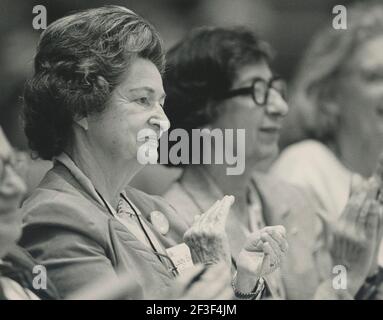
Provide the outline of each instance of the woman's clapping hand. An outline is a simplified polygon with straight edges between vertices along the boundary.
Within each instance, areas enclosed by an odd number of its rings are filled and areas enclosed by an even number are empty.
[[[318,212],[324,224],[326,243],[332,258],[333,266],[337,265],[341,265],[345,267],[347,271],[347,288],[349,293],[354,296],[362,286],[368,276],[374,274],[377,269],[377,258],[379,247],[383,234],[383,207],[381,199],[382,169],[381,160],[374,175],[369,180],[353,179],[351,195],[349,200],[339,219],[335,221],[330,219],[322,212]]]
[[[231,257],[229,243],[225,228],[227,217],[230,211],[230,208],[234,202],[234,196],[226,196],[221,200],[217,201],[208,211],[201,215],[196,216],[193,225],[186,232],[184,236],[185,243],[190,247],[192,258],[194,263],[213,264],[220,262],[225,262],[229,267],[231,264]]]

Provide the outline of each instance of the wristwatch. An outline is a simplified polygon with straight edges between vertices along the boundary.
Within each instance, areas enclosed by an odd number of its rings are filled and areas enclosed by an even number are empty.
[[[237,276],[237,272],[235,272],[235,274],[232,280],[232,287],[236,298],[240,299],[253,300],[257,300],[261,299],[263,292],[265,288],[265,282],[263,278],[259,278],[253,290],[253,291],[246,293],[243,292],[238,290],[235,285],[236,278]]]
[[[363,285],[357,293],[355,297],[355,299],[360,300],[367,300],[374,299],[374,297],[379,287],[383,281],[383,269],[382,267],[378,267],[378,271],[373,275],[367,278],[364,283]]]

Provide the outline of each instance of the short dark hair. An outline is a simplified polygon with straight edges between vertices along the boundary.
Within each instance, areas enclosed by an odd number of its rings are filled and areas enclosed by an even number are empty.
[[[223,28],[219,27],[202,27],[195,29],[180,42],[168,51],[166,56],[167,64],[164,79],[164,85],[167,96],[165,103],[165,111],[171,123],[171,129],[183,128],[190,133],[192,129],[200,128],[211,123],[221,113],[215,106],[215,101],[219,101],[223,94],[231,88],[238,69],[249,64],[263,62],[269,62],[271,57],[271,49],[266,43],[258,39],[254,32],[244,27]]]
[[[72,126],[74,118],[102,112],[113,89],[120,83],[122,74],[126,72],[130,62],[137,57],[148,59],[155,64],[161,73],[164,67],[164,57],[161,40],[155,28],[147,21],[129,9],[118,6],[105,6],[98,8],[85,10],[62,18],[54,22],[42,33],[38,46],[34,62],[35,73],[31,80],[27,82],[24,92],[24,108],[23,113],[25,132],[31,149],[42,159],[49,160],[61,153],[71,140],[72,132]]]
[[[238,68],[250,63],[256,63],[263,60],[269,61],[270,55],[270,50],[267,44],[259,40],[253,32],[243,27],[224,28],[216,27],[202,27],[193,30],[190,34],[168,51],[166,58],[167,64],[164,80],[164,84],[167,95],[165,109],[173,127],[192,128],[198,128],[210,123],[216,115],[208,109],[208,101],[217,99],[230,88]]]

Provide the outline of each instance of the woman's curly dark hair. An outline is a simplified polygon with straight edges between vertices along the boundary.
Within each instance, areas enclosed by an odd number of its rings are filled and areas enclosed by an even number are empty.
[[[164,85],[167,95],[164,109],[170,121],[172,130],[179,128],[185,129],[190,135],[193,129],[201,128],[213,122],[222,111],[217,108],[216,104],[231,87],[239,69],[244,66],[262,61],[269,62],[272,55],[272,51],[268,44],[258,39],[254,32],[244,27],[223,28],[219,27],[201,27],[195,29],[179,43],[169,50],[166,56],[167,64],[164,79]]]
[[[113,89],[120,83],[122,74],[126,72],[130,62],[137,57],[148,59],[154,63],[161,73],[164,67],[164,57],[161,40],[155,28],[141,17],[130,10],[119,6],[107,6],[99,8],[86,10],[62,18],[49,25],[41,36],[34,61],[35,73],[32,79],[26,83],[24,94],[24,106],[23,113],[25,132],[31,149],[42,159],[49,160],[60,154],[71,141],[72,133],[72,125],[75,118],[102,112]]]

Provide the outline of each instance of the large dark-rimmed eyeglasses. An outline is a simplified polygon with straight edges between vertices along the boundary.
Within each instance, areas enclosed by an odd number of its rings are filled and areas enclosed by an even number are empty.
[[[250,86],[241,88],[233,89],[229,91],[225,94],[223,96],[224,99],[230,98],[241,95],[246,95],[250,94],[257,105],[261,106],[265,106],[268,101],[270,90],[272,88],[280,94],[283,99],[286,99],[286,95],[287,89],[286,82],[282,78],[278,76],[274,76],[268,81],[262,78],[255,78]]]

